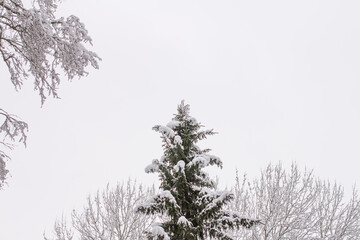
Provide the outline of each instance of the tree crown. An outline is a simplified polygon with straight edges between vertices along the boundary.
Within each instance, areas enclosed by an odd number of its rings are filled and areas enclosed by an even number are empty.
[[[257,222],[234,212],[222,209],[234,196],[228,191],[215,191],[215,183],[203,169],[211,164],[222,168],[222,162],[219,157],[209,154],[210,149],[201,150],[196,143],[210,135],[216,134],[213,130],[202,130],[202,125],[194,118],[190,116],[190,107],[183,102],[178,106],[177,113],[172,120],[165,126],[161,125],[157,125],[152,128],[160,133],[163,143],[164,154],[160,160],[155,159],[145,170],[148,173],[158,173],[161,182],[160,187],[163,191],[153,197],[143,204],[138,206],[136,210],[148,214],[158,214],[164,217],[165,220],[160,224],[153,227],[153,231],[148,234],[149,239],[205,239],[209,237],[219,239],[232,239],[226,230],[244,226],[249,227]]]

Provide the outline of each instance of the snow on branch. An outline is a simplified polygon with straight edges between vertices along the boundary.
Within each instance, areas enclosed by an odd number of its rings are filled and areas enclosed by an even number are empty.
[[[149,234],[152,238],[154,240],[170,240],[170,238],[169,236],[161,226],[157,225],[153,225],[150,233]]]
[[[159,167],[160,163],[157,159],[152,160],[152,163],[145,168],[145,172],[148,173],[154,173],[159,171]]]
[[[175,145],[179,145],[182,146],[182,140],[180,136],[176,135],[174,138],[174,143]]]
[[[224,215],[216,221],[220,222],[218,223],[225,226],[233,225],[238,227],[239,226],[243,226],[247,228],[249,228],[256,224],[260,223],[260,220],[256,219],[253,219],[246,216],[242,215],[238,212],[232,211],[224,211]]]
[[[191,227],[192,225],[192,223],[191,222],[187,220],[185,216],[182,216],[178,219],[177,224],[180,225],[188,227]]]
[[[197,165],[202,168],[211,165],[216,165],[221,168],[222,168],[222,162],[219,157],[212,155],[205,154],[201,154],[196,156],[195,156],[191,162],[186,165],[189,167],[193,167],[191,166]]]
[[[137,206],[136,205],[135,211],[138,212],[142,212],[148,214],[159,213],[163,213],[167,210],[167,205],[171,205],[175,209],[179,210],[180,208],[177,203],[176,200],[170,191],[166,190],[156,195],[145,202]]]
[[[211,178],[208,173],[201,170],[200,170],[199,174],[195,176],[196,180],[199,180],[201,183],[202,188],[204,188],[204,186],[214,188],[216,185],[216,181]]]
[[[195,126],[200,124],[198,122],[196,119],[197,118],[191,117],[189,116],[189,120],[191,124]]]
[[[160,133],[165,137],[169,139],[171,139],[175,137],[175,132],[170,128],[165,126],[157,125],[153,127],[153,131],[154,130]]]
[[[173,130],[178,127],[181,126],[181,122],[176,120],[173,120],[171,121],[165,126],[172,129]]]
[[[215,208],[220,208],[227,202],[228,202],[233,199],[233,195],[231,192],[224,190],[226,191],[216,191],[208,192],[198,200],[199,202],[206,203],[206,207],[200,212],[200,216],[204,216],[214,209]]]
[[[184,174],[186,173],[184,172],[185,166],[185,162],[182,160],[180,160],[174,167],[175,172],[179,172],[180,171]]]
[[[172,148],[176,147],[177,146],[181,146],[181,148],[183,148],[182,144],[182,140],[180,136],[176,134],[174,130],[167,126],[157,125],[151,128],[157,132],[161,133],[165,143],[166,143],[166,145]]]
[[[234,238],[229,234],[225,232],[221,229],[219,229],[212,227],[214,228],[210,228],[209,233],[210,237],[213,239],[230,240],[234,240]]]

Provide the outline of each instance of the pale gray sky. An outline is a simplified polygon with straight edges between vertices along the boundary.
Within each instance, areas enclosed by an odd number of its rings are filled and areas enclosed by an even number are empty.
[[[1,107],[27,121],[30,128],[27,149],[20,146],[11,152],[12,160],[9,164],[12,176],[6,189],[0,192],[0,238],[10,240],[41,239],[44,231],[51,232],[55,218],[70,214],[73,208],[79,209],[85,202],[87,195],[105,187],[107,183],[113,184],[131,177],[145,183],[156,181],[156,175],[146,175],[144,169],[153,159],[162,156],[160,136],[151,130],[152,125],[168,123],[182,98],[191,105],[192,115],[209,128],[213,128],[220,133],[206,141],[201,146],[212,148],[214,153],[223,159],[224,169],[218,172],[222,186],[232,185],[237,168],[253,177],[270,162],[282,161],[287,167],[295,160],[302,167],[315,168],[315,174],[324,179],[336,180],[350,190],[355,181],[359,183],[360,137],[360,2],[356,0],[248,1],[199,1],[105,0],[101,1],[67,0],[59,8],[58,16],[78,15],[86,25],[95,45],[91,48],[103,58],[98,71],[90,70],[89,77],[69,83],[64,80],[59,92],[62,100],[49,99],[41,109],[40,100],[29,79],[20,93],[14,91],[4,64],[0,62],[0,99]]]

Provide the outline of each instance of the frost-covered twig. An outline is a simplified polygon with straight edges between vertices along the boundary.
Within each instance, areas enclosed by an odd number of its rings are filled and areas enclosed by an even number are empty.
[[[7,176],[9,171],[6,167],[6,162],[11,158],[3,151],[6,149],[13,149],[15,140],[26,146],[26,142],[27,138],[26,132],[28,131],[28,125],[22,121],[16,116],[8,113],[2,109],[0,109],[0,120],[2,123],[0,127],[0,135],[2,139],[0,142],[0,189],[3,188],[4,183],[6,183]]]

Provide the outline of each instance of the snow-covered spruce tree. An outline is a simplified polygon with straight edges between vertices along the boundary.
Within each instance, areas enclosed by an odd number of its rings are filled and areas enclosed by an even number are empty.
[[[228,191],[215,191],[215,183],[202,168],[211,165],[215,165],[221,168],[222,164],[221,160],[217,157],[209,154],[210,149],[202,150],[195,144],[208,136],[216,133],[212,130],[200,130],[203,126],[194,118],[189,115],[189,105],[185,105],[183,101],[178,107],[178,112],[175,116],[172,121],[165,126],[158,125],[152,128],[162,134],[164,153],[160,160],[155,160],[144,170],[148,173],[158,173],[161,182],[160,186],[161,192],[150,199],[143,204],[137,206],[136,211],[148,214],[158,214],[161,219],[166,219],[161,223],[157,224],[152,227],[152,231],[148,232],[148,239],[175,240],[191,240],[220,239],[229,240],[234,239],[228,234],[228,230],[237,229],[241,227],[250,227],[258,222],[258,221],[243,216],[236,212],[224,210],[223,208],[227,203],[233,199],[233,194]]]

